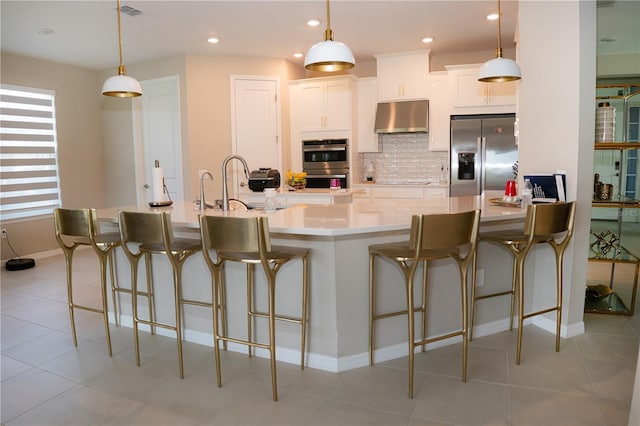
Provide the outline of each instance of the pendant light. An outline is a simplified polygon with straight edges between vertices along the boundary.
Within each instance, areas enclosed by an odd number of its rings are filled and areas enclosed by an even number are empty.
[[[496,50],[496,58],[488,61],[481,66],[479,74],[478,80],[484,82],[494,82],[498,83],[522,79],[521,78],[521,71],[519,65],[513,60],[502,57],[501,38],[501,21],[500,0],[498,0],[498,46]]]
[[[344,43],[333,41],[333,32],[330,27],[330,9],[329,0],[326,1],[327,16],[327,26],[324,36],[324,41],[315,44],[309,49],[306,56],[304,65],[306,69],[314,71],[331,72],[352,69],[355,65],[355,60],[353,55],[349,48]]]
[[[110,77],[103,83],[102,94],[108,96],[124,98],[135,97],[142,95],[142,89],[140,83],[135,79],[126,75],[125,67],[123,63],[123,47],[121,31],[121,11],[120,0],[117,0],[118,31],[119,43],[119,60],[118,75]]]

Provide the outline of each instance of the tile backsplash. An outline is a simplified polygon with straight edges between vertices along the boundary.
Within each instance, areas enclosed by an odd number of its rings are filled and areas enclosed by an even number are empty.
[[[382,184],[408,184],[432,182],[439,183],[443,177],[448,180],[448,151],[429,151],[428,134],[420,133],[403,133],[401,134],[385,134],[379,135],[379,142],[380,152],[374,153],[362,153],[355,156],[355,163],[353,167],[353,183],[358,183],[365,180],[365,173],[369,164],[373,163],[375,171],[375,182]]]

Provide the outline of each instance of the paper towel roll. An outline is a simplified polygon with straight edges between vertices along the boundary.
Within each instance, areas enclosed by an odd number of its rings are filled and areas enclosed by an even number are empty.
[[[160,167],[156,167],[152,169],[152,176],[153,202],[160,202],[165,201],[164,190],[164,180],[163,169]]]

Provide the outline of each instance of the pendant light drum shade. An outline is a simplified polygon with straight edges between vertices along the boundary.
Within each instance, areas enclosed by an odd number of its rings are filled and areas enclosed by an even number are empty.
[[[521,71],[519,65],[514,61],[500,56],[494,59],[488,61],[481,66],[479,73],[478,80],[484,82],[504,82],[517,80],[521,79]]]
[[[305,58],[304,65],[306,69],[317,71],[330,72],[350,69],[355,66],[355,59],[350,49],[343,43],[331,40],[327,40],[315,44],[309,49]]]
[[[123,74],[110,77],[103,83],[102,93],[107,96],[119,97],[123,98],[140,96],[142,93],[142,88],[139,82],[135,79],[129,76]]]

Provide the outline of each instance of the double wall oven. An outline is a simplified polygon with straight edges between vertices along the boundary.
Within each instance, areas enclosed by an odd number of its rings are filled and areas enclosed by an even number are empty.
[[[330,179],[339,179],[343,189],[348,186],[349,161],[348,148],[348,139],[326,139],[302,140],[303,171],[307,173],[307,188],[330,188]]]

